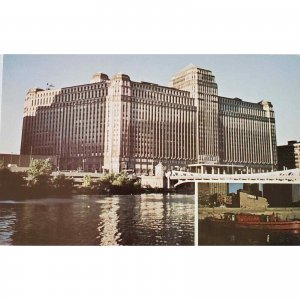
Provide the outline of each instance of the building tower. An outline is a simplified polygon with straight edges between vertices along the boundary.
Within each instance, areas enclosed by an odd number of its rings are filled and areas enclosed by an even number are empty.
[[[194,105],[197,109],[196,128],[196,151],[198,163],[208,160],[219,162],[218,139],[219,136],[218,131],[218,88],[213,75],[211,71],[199,68],[191,64],[171,78],[171,86],[178,89],[190,92],[190,97],[194,99]]]
[[[128,168],[128,162],[130,158],[130,126],[131,98],[131,82],[129,76],[124,74],[119,73],[111,78],[108,90],[108,94],[106,104],[106,111],[105,138],[104,143],[105,147],[104,154],[104,170],[115,173],[119,173],[120,171]]]
[[[268,127],[269,137],[268,135],[269,141],[269,145],[270,163],[272,167],[272,171],[277,168],[278,161],[277,158],[277,148],[276,133],[275,120],[275,116],[272,103],[266,100],[264,100],[258,103],[262,105],[263,109],[265,112],[268,119]]]

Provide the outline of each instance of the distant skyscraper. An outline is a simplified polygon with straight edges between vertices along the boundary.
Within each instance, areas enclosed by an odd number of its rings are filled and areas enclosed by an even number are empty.
[[[294,146],[295,164],[295,167],[298,168],[300,168],[300,142],[297,143],[295,143]]]
[[[300,168],[300,143],[294,140],[292,141],[288,141],[288,145],[281,145],[277,147],[278,157],[278,169],[280,170],[289,169]]]
[[[263,187],[263,195],[267,198],[269,203],[271,207],[286,207],[296,205],[298,206],[300,202],[300,185],[298,184],[264,184]]]
[[[106,74],[98,73],[94,75],[90,84],[68,87],[55,90],[30,89],[25,98],[21,154],[56,155],[58,159],[60,169],[83,169],[87,171],[100,171],[117,172],[130,169],[139,174],[152,174],[154,166],[160,161],[169,169],[184,168],[188,165],[199,166],[201,171],[228,172],[234,166],[240,170],[257,172],[271,170],[277,166],[276,140],[274,110],[271,103],[263,100],[257,104],[218,96],[217,84],[211,71],[198,68],[192,64],[171,78],[171,88],[152,83],[132,81],[128,75],[118,74],[109,79]]]

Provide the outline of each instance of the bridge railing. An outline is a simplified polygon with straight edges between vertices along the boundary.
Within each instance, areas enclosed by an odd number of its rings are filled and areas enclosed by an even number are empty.
[[[245,181],[270,181],[270,182],[274,181],[281,182],[279,181],[288,182],[295,182],[300,183],[300,169],[293,169],[289,170],[270,172],[263,173],[241,174],[209,174],[197,173],[178,171],[170,171],[165,175],[171,180],[196,180],[203,181],[207,180],[212,181],[214,180],[219,181],[240,181],[238,180]]]

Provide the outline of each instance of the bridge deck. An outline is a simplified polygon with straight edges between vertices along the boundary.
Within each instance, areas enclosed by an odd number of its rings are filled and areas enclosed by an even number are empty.
[[[172,171],[167,173],[166,175],[169,180],[176,180],[180,181],[175,185],[178,185],[187,182],[219,182],[234,183],[238,182],[251,183],[282,183],[289,184],[293,183],[296,184],[300,184],[300,169],[289,170],[272,172],[265,173],[245,174],[206,174],[196,173],[177,171]]]

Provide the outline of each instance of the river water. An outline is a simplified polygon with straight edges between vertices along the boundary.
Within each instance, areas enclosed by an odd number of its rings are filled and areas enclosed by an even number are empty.
[[[0,201],[0,245],[194,245],[194,200],[192,195],[178,195],[142,194],[144,195],[114,196],[74,196],[68,199],[60,198],[48,198],[20,201],[4,200]]]
[[[210,226],[206,224],[199,223],[198,236],[199,237],[198,244],[201,245],[265,245],[263,246],[272,245],[300,245],[300,231],[272,230],[244,229],[239,229],[221,228],[217,226]]]

